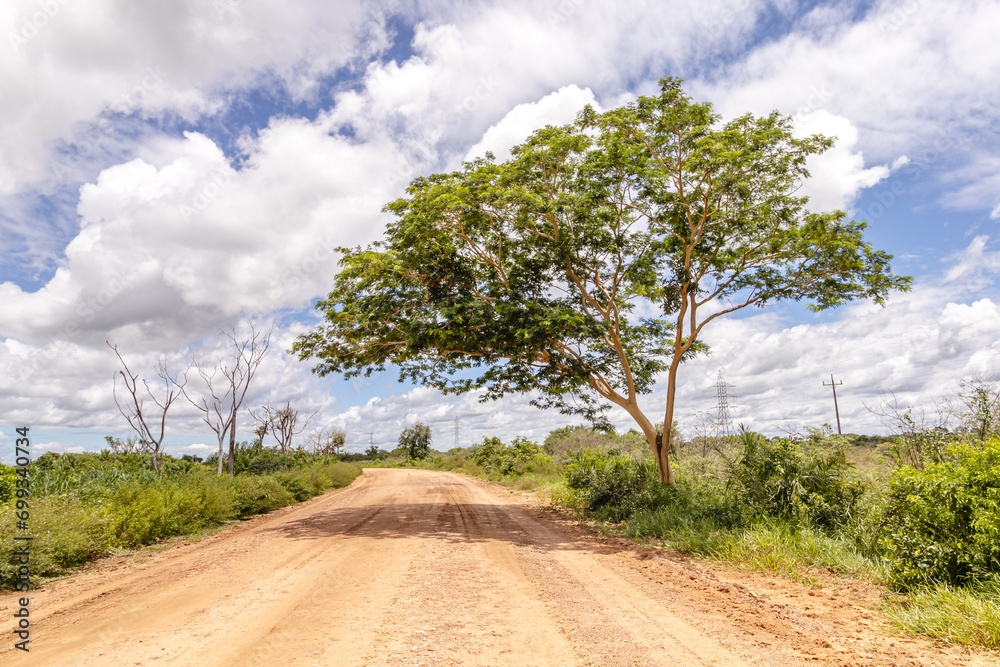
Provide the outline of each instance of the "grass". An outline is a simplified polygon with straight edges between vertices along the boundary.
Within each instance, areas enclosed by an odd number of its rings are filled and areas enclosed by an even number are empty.
[[[775,522],[768,522],[754,525],[733,535],[731,539],[724,541],[714,557],[740,566],[807,582],[812,579],[803,579],[803,574],[810,569],[825,569],[841,575],[872,580],[878,580],[882,575],[881,568],[857,552],[849,539],[841,535],[829,535],[810,527],[797,527]]]
[[[350,484],[363,470],[356,464],[314,462],[273,475],[217,476],[200,465],[180,466],[169,474],[158,476],[151,471],[132,468],[127,461],[116,461],[93,456],[71,459],[50,468],[33,469],[29,527],[34,539],[31,546],[31,575],[33,580],[62,576],[92,560],[127,549],[148,545],[173,536],[194,534],[235,520],[265,513]],[[12,587],[17,581],[18,564],[14,536],[19,534],[12,499],[0,504],[0,587]]]
[[[841,533],[829,534],[821,530],[776,519],[763,519],[745,526],[722,526],[709,516],[693,517],[672,507],[640,512],[619,526],[618,531],[625,536],[635,538],[651,537],[678,551],[730,564],[739,568],[769,573],[806,583],[814,581],[808,574],[809,569],[825,569],[841,575],[878,581],[884,576],[883,568],[858,552],[852,539]]]
[[[969,588],[957,588],[943,584],[930,588],[916,590],[907,595],[886,602],[882,608],[898,630],[923,635],[949,643],[980,646],[996,650],[1000,648],[1000,583],[994,582]]]

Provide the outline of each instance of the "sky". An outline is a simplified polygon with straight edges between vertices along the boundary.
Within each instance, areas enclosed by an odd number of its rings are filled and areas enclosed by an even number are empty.
[[[332,288],[339,246],[366,245],[380,238],[389,215],[381,211],[417,176],[453,169],[489,149],[501,158],[537,128],[570,122],[587,103],[603,111],[655,92],[661,76],[679,76],[695,101],[710,101],[724,118],[777,111],[793,117],[797,133],[835,136],[836,146],[810,163],[812,178],[802,186],[814,211],[838,209],[869,223],[868,241],[893,255],[893,271],[914,277],[912,292],[891,295],[885,307],[860,302],[814,315],[795,302],[746,311],[705,328],[711,354],[683,364],[675,415],[685,435],[696,435],[717,410],[717,384],[722,373],[733,422],[772,435],[835,424],[831,379],[836,382],[843,432],[886,433],[878,413],[889,399],[934,421],[965,378],[998,376],[1000,343],[1000,136],[999,2],[992,0],[854,2],[545,0],[376,2],[245,0],[9,0],[0,5],[0,296],[0,460],[12,461],[17,427],[30,427],[34,453],[100,450],[106,437],[131,433],[114,400],[115,344],[131,368],[150,380],[158,357],[177,375],[195,361],[210,366],[227,351],[222,333],[277,326],[246,400],[247,407],[290,404],[312,418],[305,433],[332,426],[346,431],[348,450],[394,446],[401,430],[419,420],[431,425],[436,449],[473,445],[485,436],[542,438],[553,429],[580,420],[531,407],[524,395],[481,404],[476,395],[443,396],[428,388],[399,383],[391,371],[364,379],[320,378],[288,351],[297,336],[321,321],[312,305]],[[167,453],[207,455],[218,445],[197,410],[182,399],[167,414]],[[656,422],[663,419],[665,379],[641,403]],[[621,431],[634,425],[624,412],[613,410],[609,417]],[[249,438],[254,419],[244,413],[238,439]]]

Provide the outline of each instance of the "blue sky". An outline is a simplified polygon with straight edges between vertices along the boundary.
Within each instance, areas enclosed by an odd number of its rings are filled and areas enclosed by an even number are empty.
[[[797,130],[837,136],[838,145],[811,165],[814,178],[803,186],[817,210],[839,208],[870,223],[868,239],[894,256],[895,271],[915,276],[915,289],[880,308],[863,303],[815,315],[793,303],[739,314],[706,333],[713,354],[688,363],[682,372],[677,417],[690,435],[715,404],[715,380],[720,369],[731,386],[733,418],[769,434],[832,422],[829,373],[836,374],[845,431],[885,432],[871,412],[891,390],[902,405],[923,406],[932,420],[964,376],[997,374],[1000,187],[999,49],[990,27],[1000,25],[1000,5],[985,1],[792,2],[756,0],[616,3],[593,0],[399,3],[242,0],[151,2],[131,9],[110,0],[42,5],[32,0],[12,0],[0,8],[0,87],[0,451],[9,460],[16,426],[29,425],[41,452],[101,448],[104,436],[129,434],[111,394],[117,360],[104,341],[116,342],[129,362],[149,376],[159,355],[176,371],[223,353],[218,332],[276,320],[275,341],[246,401],[252,406],[289,402],[315,417],[309,428],[343,427],[351,449],[392,445],[401,429],[420,419],[434,427],[440,447],[453,444],[456,418],[464,445],[487,435],[540,437],[571,419],[531,408],[523,396],[488,404],[397,383],[391,371],[358,381],[317,377],[284,350],[317,320],[310,306],[329,289],[336,266],[334,248],[377,240],[386,221],[381,205],[401,195],[408,181],[490,150],[500,155],[544,124],[568,122],[585,103],[607,110],[654,91],[661,75],[682,76],[692,97],[713,102],[724,117],[777,110],[794,117]],[[193,408],[180,402],[168,417],[168,452],[205,454],[215,441]],[[663,383],[643,403],[654,417],[662,412]],[[611,413],[617,427],[631,427],[624,413]],[[253,425],[247,413],[239,425],[245,435]]]

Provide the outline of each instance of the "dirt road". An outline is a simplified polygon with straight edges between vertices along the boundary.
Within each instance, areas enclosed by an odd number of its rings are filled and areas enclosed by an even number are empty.
[[[808,588],[773,579],[724,570],[589,536],[571,522],[544,510],[535,498],[454,474],[415,470],[368,470],[351,487],[257,519],[194,544],[181,544],[141,562],[104,567],[32,594],[31,652],[17,651],[6,619],[0,664],[70,667],[97,665],[362,665],[586,665],[991,664],[989,658],[934,646],[929,642],[888,638],[864,591],[843,587]],[[0,616],[9,620],[19,596],[0,596]]]

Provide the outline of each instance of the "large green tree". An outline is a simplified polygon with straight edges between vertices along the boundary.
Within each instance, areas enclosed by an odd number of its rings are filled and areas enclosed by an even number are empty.
[[[766,117],[746,115],[722,124],[709,103],[695,103],[683,92],[680,79],[664,78],[659,93],[603,114],[586,107],[572,125],[539,129],[502,164],[490,156],[465,164],[462,170],[414,179],[405,197],[386,206],[395,216],[382,240],[366,248],[345,249],[333,291],[318,305],[327,321],[299,338],[294,347],[302,359],[317,358],[316,372],[355,375],[397,365],[401,379],[429,385],[447,393],[477,391],[485,401],[510,393],[531,392],[533,405],[582,415],[601,426],[606,408],[616,404],[635,418],[655,454],[663,483],[674,484],[668,453],[679,365],[703,348],[698,340],[708,322],[737,309],[782,300],[805,300],[812,310],[831,308],[857,298],[882,302],[893,289],[907,289],[910,279],[891,274],[888,255],[863,240],[866,223],[848,220],[843,212],[812,213],[797,192],[806,177],[805,159],[832,146],[824,136],[793,137],[790,118],[774,113]],[[665,433],[660,434],[637,402],[665,375]]]
[[[418,422],[411,427],[405,429],[401,432],[398,443],[400,447],[406,449],[409,459],[423,459],[429,456],[431,440],[431,429],[422,422]]]

